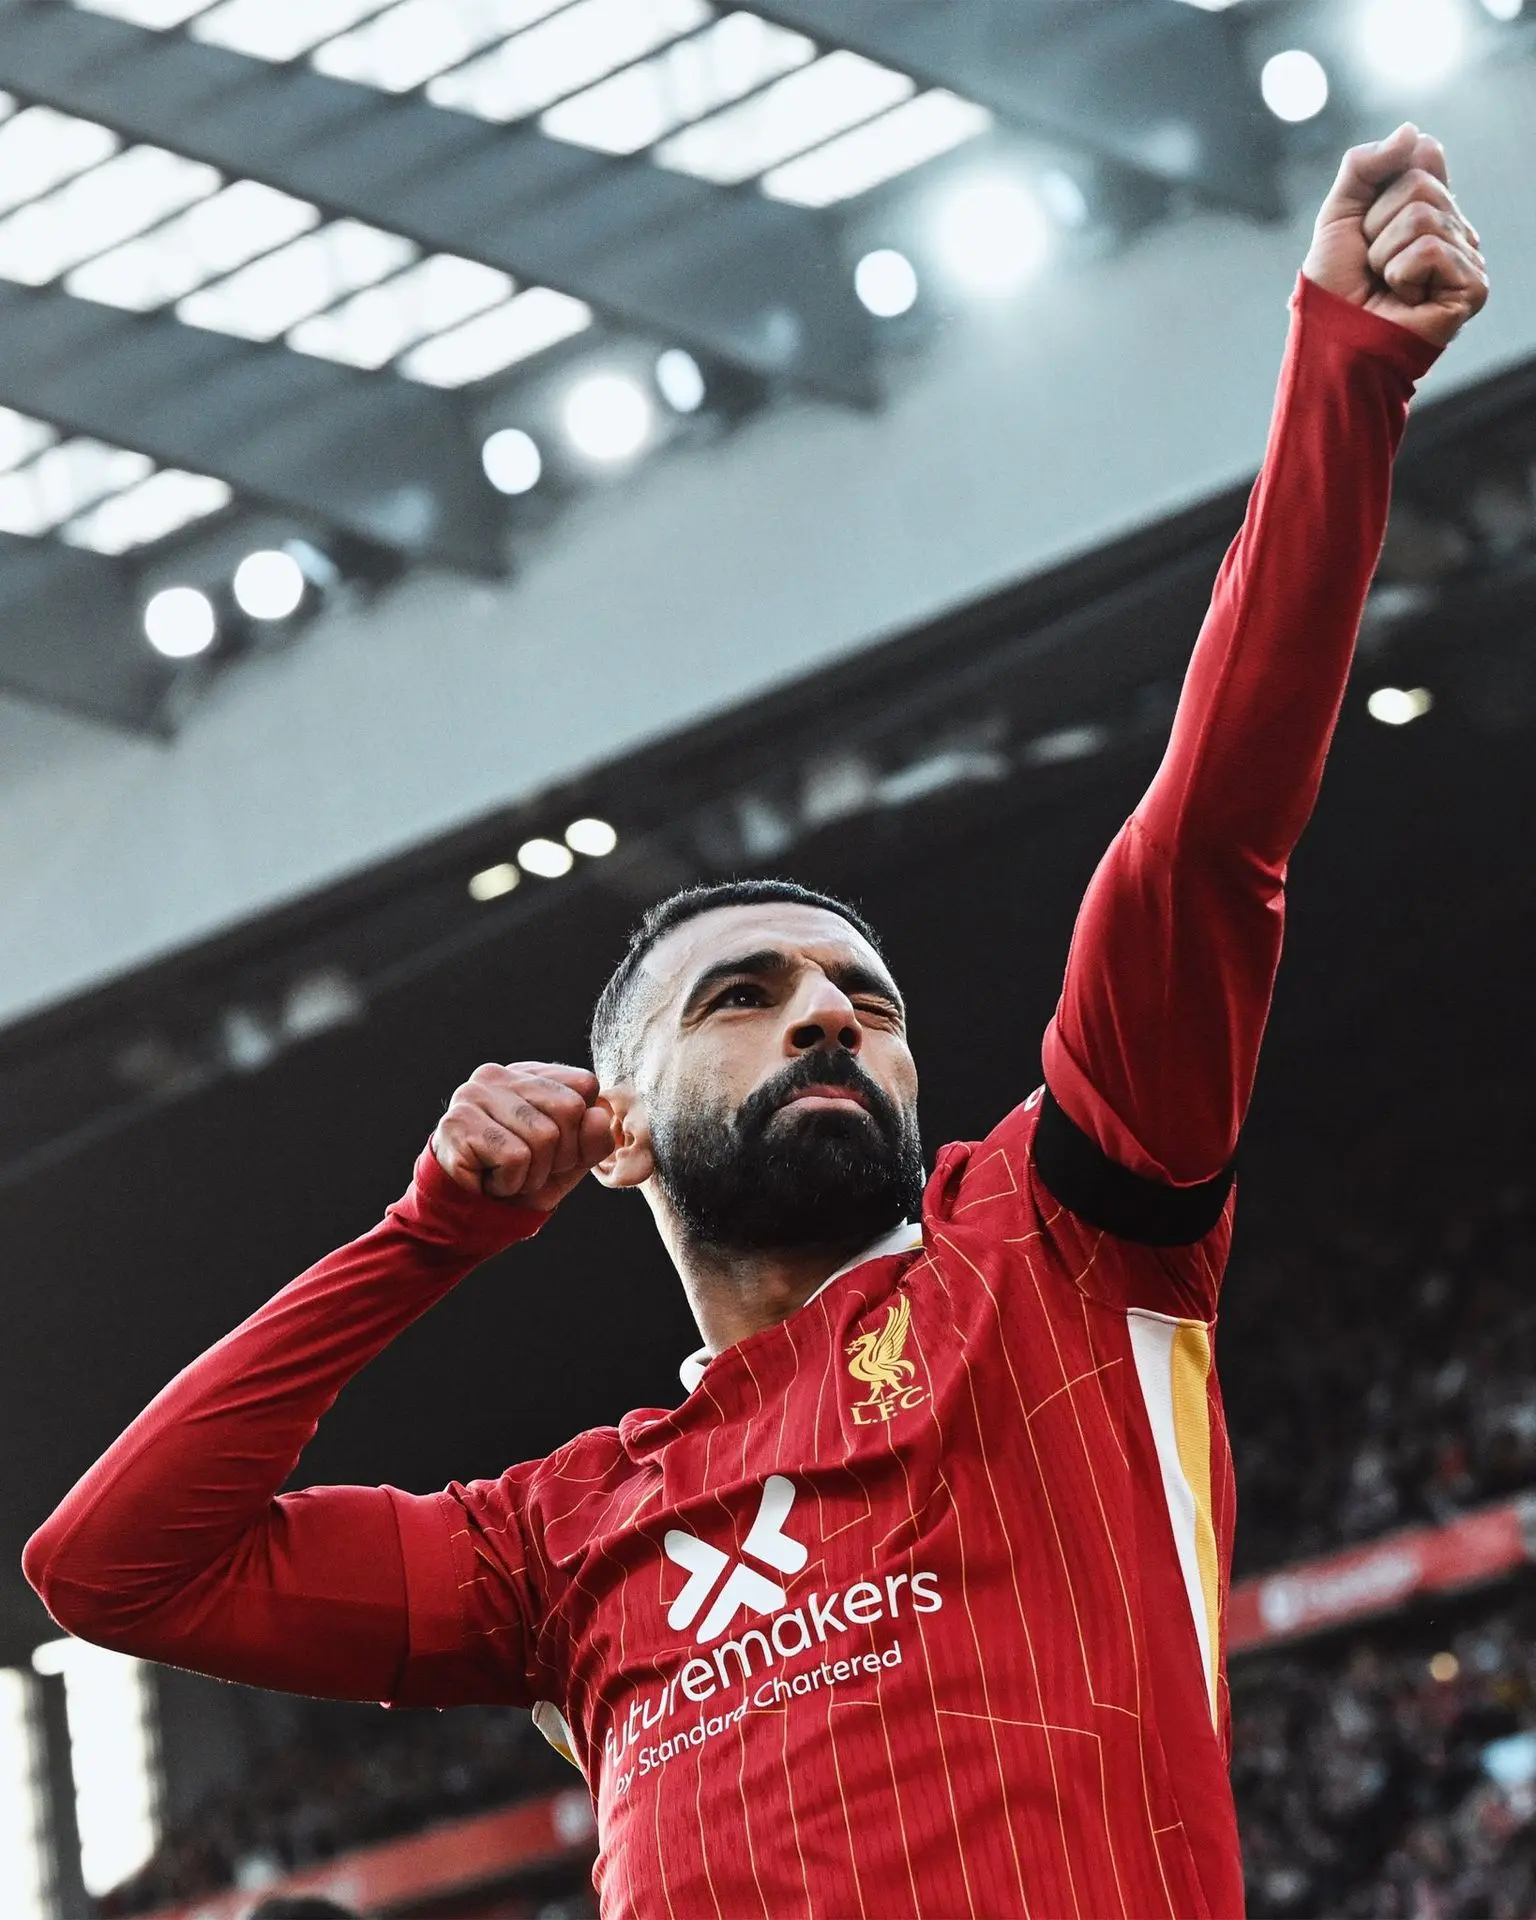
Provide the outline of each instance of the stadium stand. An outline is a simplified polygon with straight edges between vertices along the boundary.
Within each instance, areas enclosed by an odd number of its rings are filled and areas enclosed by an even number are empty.
[[[1239,1661],[1233,1671],[1235,1783],[1243,1832],[1251,1914],[1255,1920],[1308,1920],[1324,1914],[1347,1920],[1520,1920],[1536,1908],[1536,1595],[1528,1585],[1517,1596],[1462,1604],[1454,1623],[1428,1618],[1356,1634],[1328,1648]]]
[[[1536,1485],[1536,1306],[1529,1282],[1536,1255],[1536,1210],[1529,1186],[1502,1183],[1481,1190],[1470,1184],[1452,1210],[1427,1220],[1386,1209],[1368,1215],[1318,1207],[1289,1239],[1240,1240],[1228,1285],[1233,1327],[1222,1365],[1241,1496],[1237,1549],[1238,1576],[1417,1522],[1445,1522],[1474,1504]],[[1420,1178],[1417,1160],[1404,1160],[1404,1181]],[[1247,1336],[1262,1323],[1269,1331],[1263,1346]]]

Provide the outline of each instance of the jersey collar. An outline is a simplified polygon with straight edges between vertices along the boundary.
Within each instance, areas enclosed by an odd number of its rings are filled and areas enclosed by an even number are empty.
[[[922,1228],[920,1222],[904,1221],[847,1261],[818,1286],[802,1305],[807,1305],[835,1281],[853,1269],[875,1259],[915,1250],[922,1245]],[[702,1380],[706,1368],[714,1356],[707,1347],[701,1347],[681,1362],[679,1376],[686,1392],[691,1394]]]

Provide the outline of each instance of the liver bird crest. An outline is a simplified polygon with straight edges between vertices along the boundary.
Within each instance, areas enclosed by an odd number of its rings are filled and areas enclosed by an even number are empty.
[[[914,1364],[903,1357],[910,1326],[911,1300],[904,1296],[891,1306],[882,1328],[858,1335],[845,1349],[850,1356],[849,1372],[853,1377],[870,1385],[869,1400],[878,1400],[883,1393],[899,1391],[916,1372]]]

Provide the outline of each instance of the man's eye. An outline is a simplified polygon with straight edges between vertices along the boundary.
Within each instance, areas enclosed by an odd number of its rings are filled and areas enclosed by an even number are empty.
[[[763,1004],[765,997],[763,988],[755,983],[741,982],[727,988],[712,1002],[715,1009],[731,1006],[755,1006]]]

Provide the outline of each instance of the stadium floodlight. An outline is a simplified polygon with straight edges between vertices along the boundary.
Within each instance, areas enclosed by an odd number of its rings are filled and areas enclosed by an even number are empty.
[[[630,376],[617,373],[588,374],[573,385],[566,397],[563,413],[564,427],[575,450],[590,461],[606,465],[618,464],[633,458],[648,444],[653,428],[653,408],[643,388]]]
[[[303,570],[293,554],[281,549],[265,549],[248,554],[240,563],[233,576],[232,589],[237,605],[251,619],[267,622],[287,619],[297,611],[304,598],[308,583]]]
[[[567,846],[574,852],[587,857],[602,858],[613,852],[618,842],[617,832],[608,821],[593,817],[584,817],[571,822],[564,835]]]
[[[918,278],[914,267],[906,255],[894,248],[878,248],[864,255],[857,264],[854,278],[855,294],[866,309],[878,318],[894,318],[910,310],[918,296]]]
[[[1041,171],[1036,180],[1036,188],[1042,205],[1056,225],[1071,230],[1084,228],[1091,218],[1088,197],[1078,179],[1063,167],[1050,167]]]
[[[1275,54],[1265,62],[1261,75],[1261,93],[1267,107],[1279,119],[1294,124],[1315,118],[1326,106],[1329,96],[1329,83],[1326,71],[1317,57],[1304,49],[1290,49]]]
[[[1388,686],[1373,691],[1367,700],[1367,710],[1372,717],[1381,723],[1392,726],[1405,725],[1428,713],[1433,705],[1433,695],[1425,688],[1404,689]]]
[[[200,590],[189,586],[178,586],[161,590],[151,597],[144,608],[143,628],[150,645],[164,657],[178,660],[191,658],[205,652],[217,636],[217,619],[211,599]]]
[[[482,467],[491,483],[500,492],[511,497],[531,491],[541,478],[543,465],[540,449],[532,436],[520,428],[502,428],[490,434],[481,448]]]
[[[159,1837],[160,1783],[153,1726],[153,1701],[148,1670],[141,1660],[70,1638],[46,1642],[35,1649],[31,1661],[36,1673],[63,1676],[82,1878],[88,1894],[101,1896],[140,1868],[152,1854]]]
[[[15,1669],[0,1667],[0,1884],[6,1889],[7,1911],[16,1920],[49,1920],[55,1910],[50,1897],[44,1752],[36,1698],[37,1681]]]
[[[668,405],[679,414],[692,414],[702,406],[706,397],[706,383],[702,370],[692,354],[681,348],[669,348],[658,356],[655,370],[657,385]]]
[[[1462,64],[1467,48],[1468,17],[1462,0],[1367,0],[1357,19],[1357,43],[1362,58],[1370,72],[1388,88],[1410,90],[1430,88],[1450,78]]]
[[[520,884],[521,875],[517,866],[511,862],[502,862],[474,873],[468,884],[468,890],[472,898],[479,903],[487,903],[511,892]]]
[[[517,862],[527,872],[541,878],[557,878],[569,873],[574,864],[573,854],[567,846],[547,838],[540,837],[529,840],[518,849]]]
[[[1000,175],[976,175],[956,183],[938,202],[936,240],[939,257],[954,282],[965,291],[980,296],[1006,295],[1019,289],[1042,264],[1050,251],[1051,227],[1039,198],[1023,180]]]

